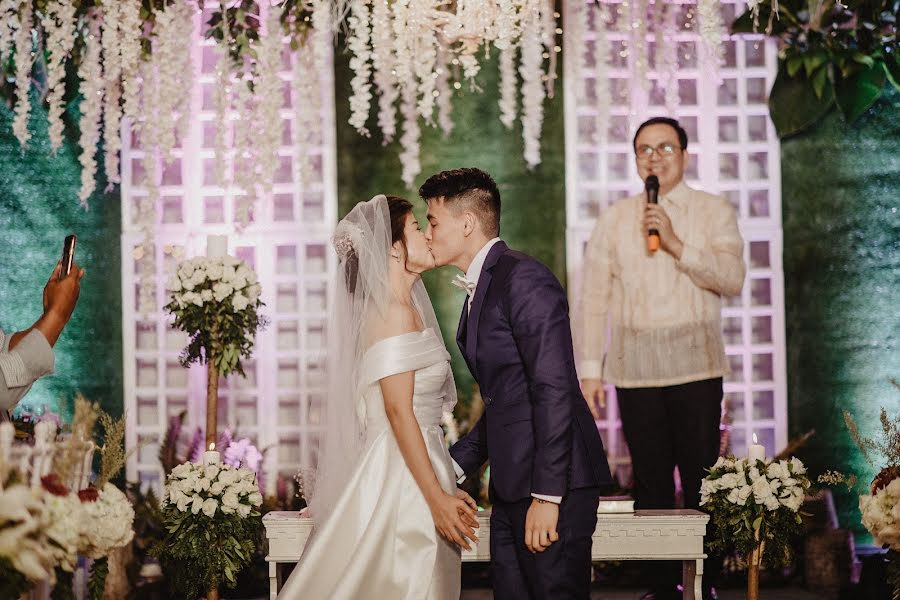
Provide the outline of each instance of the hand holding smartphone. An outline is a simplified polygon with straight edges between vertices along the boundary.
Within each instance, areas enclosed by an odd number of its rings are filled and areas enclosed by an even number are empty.
[[[61,280],[69,274],[73,265],[75,249],[77,238],[76,234],[69,234],[64,240],[61,264],[58,279]]]

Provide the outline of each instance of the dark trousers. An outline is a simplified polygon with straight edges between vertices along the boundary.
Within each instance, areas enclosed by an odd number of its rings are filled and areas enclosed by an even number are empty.
[[[617,395],[623,430],[632,460],[635,504],[637,509],[669,509],[675,507],[674,467],[678,467],[684,499],[684,508],[699,509],[701,481],[719,456],[721,411],[723,395],[723,378],[716,378],[672,386],[649,388],[617,388]],[[653,587],[658,590],[667,589],[681,579],[679,566],[667,563],[665,567],[653,569]],[[706,561],[704,584],[714,577],[718,561]]]
[[[492,507],[490,541],[493,593],[494,600],[588,600],[590,593],[592,535],[596,527],[597,518],[596,511],[599,493],[597,489],[570,490],[562,500],[557,527],[559,540],[542,553],[532,553],[526,548],[524,539],[526,515],[532,501],[527,499],[516,502],[495,501]]]

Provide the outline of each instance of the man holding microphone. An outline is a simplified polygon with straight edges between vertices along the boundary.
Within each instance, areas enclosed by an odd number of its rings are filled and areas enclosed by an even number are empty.
[[[678,467],[686,508],[698,508],[700,484],[706,470],[716,461],[719,451],[723,375],[729,371],[721,331],[721,297],[741,294],[745,272],[742,241],[733,207],[723,198],[690,188],[682,181],[689,159],[687,134],[675,119],[656,117],[639,126],[633,142],[638,173],[647,188],[647,193],[620,200],[601,213],[586,250],[581,305],[583,319],[580,376],[583,393],[596,419],[605,403],[604,384],[615,385],[623,430],[632,461],[637,509],[667,509],[675,505],[674,468]],[[665,600],[680,597],[675,586],[681,580],[676,568],[655,568],[649,599]]]

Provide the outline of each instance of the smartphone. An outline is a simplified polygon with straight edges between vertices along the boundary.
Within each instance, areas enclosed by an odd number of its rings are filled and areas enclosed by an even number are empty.
[[[71,270],[74,258],[76,242],[77,238],[75,234],[67,235],[64,241],[61,263],[61,268],[59,274],[59,278],[60,280],[69,274]]]

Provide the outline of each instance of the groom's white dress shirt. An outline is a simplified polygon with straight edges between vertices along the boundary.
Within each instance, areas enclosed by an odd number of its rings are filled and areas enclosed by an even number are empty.
[[[474,285],[468,293],[466,301],[466,306],[467,314],[471,307],[471,303],[476,293],[478,281],[488,254],[493,246],[501,241],[500,237],[495,237],[488,241],[473,258],[466,272],[465,278],[467,282]],[[562,499],[560,496],[551,496],[539,494],[531,494],[534,498],[560,504]],[[458,478],[457,483],[462,483],[466,478],[465,474],[462,469],[454,459],[453,465]]]

